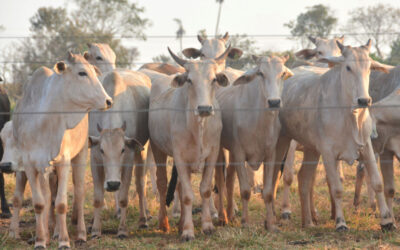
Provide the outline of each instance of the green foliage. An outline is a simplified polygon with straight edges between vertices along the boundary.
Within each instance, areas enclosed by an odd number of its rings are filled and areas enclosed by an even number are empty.
[[[252,55],[257,55],[258,49],[255,45],[255,40],[250,38],[246,35],[242,35],[236,34],[238,35],[232,35],[230,38],[230,43],[233,48],[239,48],[243,51],[243,55],[238,59],[233,60],[228,58],[226,63],[227,65],[228,66],[236,69],[245,70],[252,68],[255,65],[253,59],[252,60]]]
[[[69,10],[62,7],[57,8],[49,7],[45,7],[39,8],[35,14],[30,20],[31,25],[30,30],[32,34],[30,38],[24,39],[21,43],[14,47],[13,52],[10,56],[14,61],[24,61],[24,64],[13,64],[8,69],[12,74],[14,83],[19,84],[24,83],[29,75],[40,66],[52,67],[56,61],[65,58],[66,52],[69,50],[76,52],[82,52],[87,49],[86,44],[94,42],[104,43],[108,43],[115,52],[117,56],[117,65],[120,67],[128,67],[133,65],[133,61],[138,57],[139,53],[136,48],[125,47],[122,43],[121,36],[131,36],[140,39],[146,39],[144,31],[150,24],[149,20],[142,17],[144,9],[126,0],[74,0],[75,8]]]
[[[352,33],[365,33],[363,34],[355,35],[354,38],[358,41],[363,44],[370,38],[373,38],[374,42],[373,44],[376,50],[377,55],[382,59],[384,56],[381,50],[381,46],[388,45],[395,39],[394,32],[398,32],[400,28],[400,24],[398,21],[400,18],[400,8],[396,8],[387,4],[378,4],[374,6],[358,8],[350,12],[350,18],[347,24],[343,29],[347,32]]]
[[[391,52],[387,60],[389,64],[394,65],[400,65],[400,37],[392,43],[391,48]]]
[[[152,58],[153,62],[169,63],[174,63],[170,56],[162,54],[161,54],[157,56]]]
[[[289,28],[292,36],[296,39],[300,39],[304,46],[308,41],[307,36],[311,35],[319,37],[326,37],[330,35],[332,31],[336,26],[338,21],[336,17],[332,13],[329,7],[319,4],[311,7],[307,7],[307,11],[303,13],[299,14],[296,20],[293,20],[283,25]]]

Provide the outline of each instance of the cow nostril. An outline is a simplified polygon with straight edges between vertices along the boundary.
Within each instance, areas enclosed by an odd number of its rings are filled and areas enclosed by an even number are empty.
[[[112,100],[108,99],[106,101],[107,108],[111,108],[112,104]]]
[[[118,190],[120,186],[120,182],[118,181],[108,181],[107,184],[107,191],[112,192],[116,191]]]
[[[272,108],[276,108],[280,107],[280,104],[281,100],[279,99],[271,99],[269,100],[268,101],[269,107]]]
[[[203,106],[199,105],[197,109],[200,116],[204,117],[206,116],[210,116],[212,113],[212,106]]]
[[[359,98],[358,101],[358,105],[362,107],[365,107],[370,106],[372,101],[371,102],[371,98]]]

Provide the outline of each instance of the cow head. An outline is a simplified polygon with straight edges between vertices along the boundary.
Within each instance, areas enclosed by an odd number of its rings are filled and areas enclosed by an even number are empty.
[[[22,159],[20,153],[20,152],[17,147],[17,142],[14,137],[13,132],[13,130],[12,121],[8,121],[4,126],[0,133],[0,135],[3,147],[3,155],[2,159],[0,163],[0,172],[6,172],[17,171],[22,170]]]
[[[371,46],[371,39],[366,44],[358,47],[345,46],[337,40],[337,44],[340,49],[342,55],[335,57],[326,57],[319,59],[319,62],[340,66],[340,72],[341,82],[346,85],[345,92],[346,98],[352,100],[352,106],[365,107],[370,106],[372,102],[368,92],[369,88],[369,78],[371,69],[382,71],[388,73],[386,66],[375,61],[369,57],[369,53]]]
[[[246,84],[251,82],[257,78],[260,78],[261,89],[263,90],[263,94],[270,108],[279,108],[281,100],[280,97],[280,92],[282,81],[287,79],[293,75],[292,71],[285,66],[285,62],[289,59],[289,55],[282,57],[275,56],[267,57],[262,57],[252,56],[256,63],[256,67],[243,75],[236,80],[232,85]]]
[[[142,150],[143,146],[136,139],[127,137],[125,134],[126,126],[126,122],[124,122],[121,128],[109,129],[102,129],[98,123],[97,128],[100,133],[100,137],[90,136],[89,139],[89,147],[99,147],[104,168],[105,179],[104,186],[105,190],[112,192],[116,191],[119,189],[121,182],[121,175],[123,167],[133,167],[131,166],[125,166],[124,163],[133,161],[135,150]],[[132,159],[127,161],[124,159]]]
[[[304,49],[300,51],[295,54],[297,57],[307,60],[311,60],[309,59],[315,58],[317,59],[329,56],[340,56],[341,54],[339,47],[337,45],[337,41],[341,43],[345,42],[344,41],[344,36],[340,37],[341,38],[326,39],[315,37],[309,36],[308,38],[316,47],[313,49]]]
[[[196,58],[200,57],[202,59],[212,59],[216,58],[222,54],[226,49],[227,42],[229,39],[229,35],[227,31],[222,38],[215,38],[207,39],[207,37],[203,37],[200,35],[197,36],[200,43],[202,47],[200,49],[192,48],[183,49],[182,53],[188,58]],[[236,59],[240,58],[243,52],[237,48],[231,48],[227,56],[232,59]]]
[[[84,52],[84,57],[87,61],[93,65],[97,66],[101,71],[103,73],[109,72],[114,70],[115,68],[116,56],[114,52],[108,44],[98,43],[88,43],[87,45],[89,49],[89,51]]]
[[[180,58],[176,55],[168,48],[169,52],[175,61],[180,65],[185,68],[186,72],[175,76],[171,83],[172,87],[183,87],[187,88],[188,98],[190,107],[195,110],[195,114],[204,117],[212,115],[214,112],[213,104],[215,99],[215,92],[217,85],[221,86],[225,86],[229,85],[229,81],[227,77],[224,73],[219,73],[220,64],[221,65],[225,64],[226,57],[228,56],[230,49],[230,45],[217,59],[209,59],[197,61],[190,61]]]
[[[81,109],[87,110],[94,109],[102,109],[102,110],[110,108],[112,104],[112,100],[108,94],[105,91],[97,76],[100,73],[96,66],[94,66],[87,62],[82,55],[68,52],[67,60],[59,62],[55,65],[54,70],[63,81],[63,89],[64,97],[72,103],[70,104]]]

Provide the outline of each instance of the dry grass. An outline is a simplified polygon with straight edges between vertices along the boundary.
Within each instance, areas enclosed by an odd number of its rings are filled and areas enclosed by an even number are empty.
[[[210,236],[203,235],[200,230],[200,214],[194,215],[194,219],[196,231],[196,240],[186,243],[181,243],[176,225],[177,221],[170,216],[171,232],[167,234],[157,230],[157,217],[158,207],[157,202],[148,184],[148,202],[150,211],[153,216],[149,223],[149,230],[138,230],[138,197],[132,198],[134,191],[133,184],[130,192],[131,196],[129,207],[128,223],[130,234],[128,238],[123,240],[116,238],[118,222],[114,215],[114,206],[113,195],[108,193],[105,198],[108,208],[103,210],[103,236],[99,239],[89,240],[86,244],[77,248],[94,249],[139,248],[192,248],[199,249],[208,248],[213,249],[244,248],[314,248],[324,249],[357,248],[369,248],[373,249],[400,248],[400,232],[382,233],[379,226],[379,220],[367,208],[366,192],[364,187],[361,210],[355,213],[352,203],[353,199],[356,166],[345,166],[344,210],[347,223],[350,228],[348,233],[335,233],[334,228],[334,223],[330,218],[330,203],[323,168],[321,164],[318,168],[317,184],[315,191],[315,199],[318,212],[319,223],[314,229],[301,229],[300,205],[297,190],[297,179],[293,183],[291,191],[292,217],[291,222],[283,223],[279,221],[281,233],[268,233],[263,226],[265,211],[264,204],[260,194],[253,194],[250,203],[250,224],[246,229],[240,226],[239,220],[224,227],[216,227],[216,232]],[[34,229],[35,220],[32,207],[29,203],[22,211],[21,230],[22,240],[15,240],[8,237],[7,231],[9,223],[9,219],[0,219],[0,249],[16,249],[33,248],[26,241],[35,234]],[[92,203],[93,184],[90,171],[88,166],[86,180],[85,220],[88,228],[91,224],[93,208]],[[8,199],[11,200],[13,188],[14,177],[10,175],[6,177]],[[199,184],[199,176],[195,176],[193,185],[196,195],[195,208],[200,205],[198,190]],[[278,216],[280,215],[280,188],[277,195],[276,211]],[[70,225],[69,229],[72,246],[75,247],[73,240],[75,235],[74,227]],[[238,184],[236,184],[236,202],[240,201],[238,189]],[[395,202],[395,216],[399,216],[398,204]],[[57,242],[53,240],[49,248],[57,248]],[[24,195],[28,200],[30,196],[29,187]],[[397,166],[395,172],[396,176],[400,173]],[[399,190],[399,180],[396,179],[396,185]],[[296,155],[299,160],[300,155]],[[396,166],[400,165],[396,161]],[[72,197],[68,197],[70,202]]]

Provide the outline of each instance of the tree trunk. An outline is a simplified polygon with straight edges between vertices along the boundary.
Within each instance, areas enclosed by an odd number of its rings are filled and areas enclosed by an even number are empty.
[[[219,36],[218,35],[218,31],[220,18],[222,3],[223,2],[220,2],[219,7],[218,13],[216,26],[215,33],[215,37]]]

